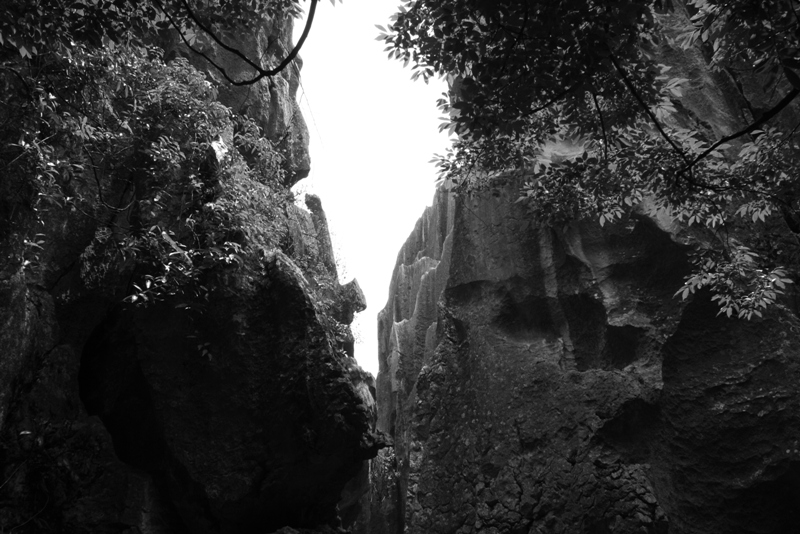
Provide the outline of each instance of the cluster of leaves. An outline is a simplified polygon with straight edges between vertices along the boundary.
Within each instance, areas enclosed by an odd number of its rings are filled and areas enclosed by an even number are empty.
[[[695,270],[677,294],[687,297],[701,287],[711,288],[723,314],[751,318],[772,302],[790,280],[773,247],[764,246],[763,234],[784,221],[796,234],[799,192],[794,177],[800,151],[797,129],[784,112],[800,93],[800,79],[794,70],[800,65],[800,23],[793,0],[688,0],[688,31],[675,37],[671,46],[699,47],[709,60],[709,66],[762,82],[765,95],[773,94],[769,109],[759,110],[744,128],[718,140],[708,131],[690,127],[679,100],[690,80],[671,75],[670,67],[656,62],[656,48],[665,45],[659,21],[674,9],[671,2],[629,0],[561,2],[536,0],[488,2],[484,0],[450,1],[408,0],[379,37],[386,42],[389,54],[411,64],[415,77],[446,76],[452,91],[438,102],[446,117],[443,127],[458,135],[449,152],[435,158],[442,181],[458,193],[486,187],[498,173],[517,172],[529,177],[520,195],[540,222],[556,225],[581,217],[595,217],[603,224],[615,222],[644,207],[668,215],[695,229],[698,243],[709,250],[696,260]]]
[[[94,237],[81,256],[81,274],[88,287],[109,288],[120,282],[108,277],[131,274],[129,301],[141,303],[184,292],[205,293],[205,277],[221,267],[242,265],[245,247],[277,247],[285,234],[284,210],[292,199],[284,184],[283,157],[250,119],[236,115],[216,100],[216,90],[202,74],[181,58],[164,65],[160,49],[129,45],[99,48],[75,43],[69,55],[41,56],[25,70],[5,69],[5,77],[16,83],[16,95],[4,110],[7,118],[0,134],[10,148],[0,159],[6,178],[4,195],[9,202],[28,206],[29,213],[43,221],[67,217],[65,224],[94,228]],[[42,249],[41,239],[28,239]]]
[[[614,56],[629,69],[643,98],[650,100],[657,94],[653,81],[658,72],[637,47],[653,26],[653,13],[647,3],[634,1],[602,2],[583,0],[568,2],[550,2],[539,0],[516,2],[407,0],[387,30],[378,37],[386,42],[389,55],[411,64],[415,75],[426,79],[437,73],[454,79],[452,94],[438,102],[455,132],[473,139],[518,133],[527,129],[530,117],[559,101],[564,115],[582,114],[586,92],[603,97],[607,106],[613,106],[615,119],[621,122],[632,119],[630,111],[636,109],[635,101],[609,68],[610,57]]]
[[[342,350],[353,341],[353,333],[344,316],[344,308],[346,304],[343,300],[342,287],[339,281],[339,272],[341,268],[332,250],[326,247],[326,240],[319,235],[320,227],[310,228],[302,220],[302,216],[293,223],[294,231],[303,233],[298,243],[292,242],[284,251],[288,253],[304,274],[309,285],[310,293],[318,312],[318,319],[335,344],[336,349]],[[306,207],[310,207],[306,196]],[[294,217],[298,217],[299,213],[295,212]]]
[[[159,30],[175,28],[191,35],[197,31],[197,25],[192,15],[205,26],[223,36],[234,36],[235,32],[255,28],[266,19],[281,16],[300,16],[300,0],[208,0],[190,3],[186,0],[150,0],[142,2],[129,0],[9,0],[0,7],[0,46],[16,49],[23,58],[49,52],[66,52],[76,43],[85,43],[96,47],[123,44],[139,44]]]
[[[347,344],[352,342],[353,336],[350,326],[341,322],[341,311],[342,303],[341,288],[336,274],[319,265],[320,268],[308,270],[311,274],[312,289],[317,306],[321,313],[319,317],[324,328],[330,334],[338,349],[342,350]]]
[[[721,256],[720,251],[709,248],[699,249],[694,259],[696,270],[694,274],[687,278],[686,283],[676,294],[684,299],[702,288],[709,288],[713,294],[711,299],[717,302],[722,313],[729,317],[745,318],[749,320],[754,316],[763,317],[762,312],[777,301],[778,297],[792,281],[783,268],[774,268],[768,271],[759,265],[760,256],[748,247],[740,245],[733,245],[726,251],[728,256]]]
[[[235,289],[253,279],[246,274],[261,271],[263,253],[280,247],[304,265],[326,329],[342,347],[352,340],[349,329],[340,322],[339,283],[320,261],[294,255],[289,218],[293,197],[287,186],[284,156],[251,118],[238,115],[218,101],[216,86],[181,57],[165,64],[164,52],[151,44],[160,30],[177,30],[191,50],[197,33],[255,67],[259,75],[236,85],[246,84],[278,71],[292,60],[300,42],[277,69],[267,71],[224,42],[239,42],[241,32],[270,18],[300,15],[300,0],[154,0],[138,3],[127,0],[39,0],[33,3],[13,0],[0,7],[0,90],[6,98],[0,108],[0,170],[5,178],[0,183],[0,237],[15,242],[16,260],[33,282],[46,275],[43,266],[52,266],[60,241],[68,241],[69,255],[81,253],[77,263],[85,288],[142,305],[167,299],[183,308],[202,308],[210,287]],[[197,352],[211,359],[209,345],[200,343]],[[75,293],[60,295],[63,300],[74,298]],[[64,240],[55,227],[71,237]]]
[[[722,2],[711,0],[688,0],[687,4],[695,11],[691,19],[694,27],[678,37],[679,43],[686,48],[699,41],[708,44],[713,52],[712,65],[747,70],[753,69],[756,74],[763,76],[765,85],[771,88],[780,77],[785,77],[796,87],[800,86],[800,80],[794,70],[800,69],[800,37],[797,32],[798,22],[798,6],[792,0],[729,0]]]

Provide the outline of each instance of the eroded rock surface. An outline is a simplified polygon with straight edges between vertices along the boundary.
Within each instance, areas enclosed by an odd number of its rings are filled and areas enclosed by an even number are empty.
[[[139,307],[122,299],[131,294],[135,265],[129,261],[102,263],[101,282],[91,286],[81,269],[87,257],[99,257],[103,221],[64,209],[43,210],[38,221],[18,206],[4,204],[0,236],[0,531],[18,533],[199,534],[289,532],[340,532],[339,502],[346,487],[351,498],[340,505],[344,517],[365,490],[356,479],[384,442],[375,429],[374,382],[354,363],[349,322],[366,304],[356,281],[340,286],[321,200],[309,196],[305,209],[285,203],[283,213],[275,209],[281,189],[253,179],[246,172],[220,174],[234,148],[232,127],[211,144],[200,208],[216,209],[214,203],[230,192],[249,195],[248,213],[231,213],[229,255],[203,273],[200,291],[162,293],[151,306]],[[308,173],[307,134],[295,100],[299,65],[255,86],[233,90],[220,83],[220,100],[253,118],[285,156],[287,186]],[[161,231],[160,236],[180,254],[179,240],[191,229],[180,221],[188,197],[176,172],[146,186],[170,191],[171,199],[134,215]],[[291,49],[291,22],[279,19],[241,45],[244,52],[269,61]],[[108,189],[107,201],[133,205],[124,192]],[[119,227],[127,223],[124,208],[108,216]],[[35,248],[20,236],[34,236],[43,243]],[[235,163],[245,169],[246,158],[241,155]]]
[[[676,532],[681,533],[788,532],[800,523],[797,511],[800,347],[793,333],[800,325],[793,314],[778,308],[763,320],[745,323],[720,318],[706,294],[685,305],[672,297],[688,269],[686,248],[644,216],[611,228],[576,223],[560,232],[533,227],[516,199],[517,184],[509,181],[493,193],[455,200],[440,191],[399,255],[390,298],[379,319],[381,369],[378,379],[379,427],[392,435],[395,447],[371,462],[373,490],[365,532],[459,533],[476,532]]]
[[[559,229],[537,228],[518,199],[521,178],[497,177],[493,190],[455,198],[440,190],[399,253],[387,304],[379,317],[378,427],[390,434],[395,444],[371,462],[371,491],[359,533],[664,534],[791,533],[800,528],[800,451],[800,345],[796,334],[800,325],[795,312],[779,305],[752,323],[722,319],[707,294],[699,293],[686,303],[673,297],[689,270],[689,235],[672,221],[636,214],[616,225],[576,222]],[[659,54],[691,85],[676,121],[718,137],[740,129],[742,108],[769,109],[770,96],[761,94],[758,86],[709,69],[706,57],[698,50],[678,51],[665,40]],[[665,33],[685,31],[686,12],[679,1],[675,13],[664,16]]]
[[[308,149],[309,135],[306,123],[295,97],[299,88],[302,59],[298,56],[290,65],[275,76],[263,78],[252,84],[237,86],[229,84],[219,70],[212,68],[206,60],[189,50],[175,33],[163,37],[162,45],[165,49],[168,58],[183,56],[200,70],[206,71],[219,87],[219,101],[238,113],[254,118],[266,136],[286,154],[288,171],[285,184],[291,185],[308,176],[310,169],[310,158]],[[236,49],[248,58],[258,58],[263,68],[274,67],[281,63],[293,48],[292,36],[293,28],[292,20],[282,17],[270,20],[256,32],[242,36],[237,44]],[[194,47],[206,55],[224,70],[228,78],[237,81],[253,79],[258,73],[234,54],[216,46],[210,37],[200,33]]]

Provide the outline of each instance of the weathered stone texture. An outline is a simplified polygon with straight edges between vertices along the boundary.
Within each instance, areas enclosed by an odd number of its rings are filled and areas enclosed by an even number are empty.
[[[381,369],[378,379],[379,427],[394,437],[394,459],[387,450],[374,460],[369,532],[451,533],[483,532],[658,533],[788,532],[800,522],[796,514],[798,471],[800,346],[792,333],[800,324],[793,314],[778,308],[762,321],[746,323],[719,318],[706,294],[685,305],[671,296],[688,270],[685,247],[643,215],[609,228],[575,223],[559,232],[532,227],[522,206],[513,202],[519,185],[510,180],[495,192],[455,200],[440,191],[399,256],[390,299],[379,320]],[[422,227],[452,229],[431,239],[445,244],[445,252],[420,238]]]
[[[371,464],[372,489],[361,533],[664,534],[790,533],[800,530],[800,381],[800,322],[793,311],[778,305],[762,319],[746,322],[724,319],[703,291],[686,303],[673,297],[689,270],[690,235],[673,221],[637,213],[615,226],[578,221],[559,229],[537,228],[518,199],[520,178],[498,177],[491,191],[454,198],[440,190],[398,255],[388,303],[379,316],[378,424],[394,441],[394,449],[382,451]],[[768,109],[771,96],[726,72],[710,72],[702,50],[674,50],[665,39],[658,53],[676,76],[691,80],[677,121],[717,137],[737,130],[750,118],[740,110]],[[664,16],[665,33],[677,33],[687,22],[679,2],[676,13]]]
[[[200,534],[287,532],[339,532],[339,501],[347,488],[341,514],[353,522],[364,489],[365,460],[376,455],[384,440],[376,432],[375,381],[352,360],[352,334],[347,326],[366,303],[357,282],[339,285],[324,213],[319,198],[307,198],[308,211],[290,205],[281,217],[253,211],[236,238],[242,247],[240,262],[218,265],[205,275],[209,300],[193,294],[170,295],[143,309],[121,301],[130,291],[133,265],[112,263],[99,288],[82,283],[80,257],[90,251],[100,221],[64,210],[42,211],[40,224],[15,206],[3,206],[4,225],[0,235],[0,531],[17,533]],[[222,102],[251,115],[275,143],[289,143],[290,183],[308,173],[307,134],[295,100],[299,72],[291,68],[275,78],[241,90],[220,89]],[[291,26],[285,19],[265,28],[241,47],[248,54],[270,62],[290,49]],[[162,211],[153,213],[153,225],[180,234],[180,206],[166,203]],[[208,157],[223,165],[222,153],[234,146],[227,131]],[[218,179],[209,195],[220,195],[236,185]],[[19,237],[40,234],[45,248],[32,248]],[[283,235],[283,251],[270,244],[275,235]],[[263,193],[262,183],[247,183],[254,195]]]
[[[335,351],[319,319],[302,274],[285,255],[277,251],[265,259],[266,280],[241,281],[229,298],[214,299],[213,307],[197,318],[175,314],[171,305],[154,307],[130,314],[112,312],[94,331],[83,352],[80,373],[80,395],[90,415],[99,415],[111,434],[119,459],[154,476],[163,487],[191,532],[251,532],[288,525],[311,527],[319,523],[334,523],[340,489],[357,473],[363,460],[375,455],[378,444],[370,432],[371,408],[355,390],[344,361]]]
[[[227,83],[221,73],[184,46],[176,34],[170,34],[164,43],[168,56],[179,54],[185,57],[200,70],[206,71],[210,77],[219,84],[219,101],[236,112],[253,118],[267,137],[287,154],[287,185],[291,185],[308,176],[310,169],[310,159],[308,147],[309,135],[306,123],[296,99],[303,59],[298,56],[294,62],[275,76],[263,78],[252,84],[237,87]],[[244,37],[236,48],[248,58],[258,58],[261,68],[274,68],[292,51],[293,19],[285,17],[269,21],[255,32]],[[223,68],[230,79],[237,81],[253,79],[258,73],[234,54],[217,47],[211,38],[198,33],[198,39],[194,46]]]

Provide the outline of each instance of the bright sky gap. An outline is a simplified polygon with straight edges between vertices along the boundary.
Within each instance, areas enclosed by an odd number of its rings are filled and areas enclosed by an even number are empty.
[[[367,298],[368,309],[355,317],[354,330],[357,339],[355,353],[360,366],[377,375],[377,314],[386,303],[391,275],[398,251],[424,209],[432,200],[436,175],[431,159],[435,153],[443,154],[449,143],[447,136],[437,130],[440,122],[436,101],[446,89],[445,83],[435,79],[428,84],[410,81],[412,71],[397,61],[388,59],[382,42],[375,40],[380,31],[374,25],[386,25],[398,6],[397,0],[346,0],[333,6],[326,0],[318,5],[311,32],[300,53],[303,64],[298,100],[309,128],[312,165],[310,176],[294,188],[299,193],[311,192],[320,196],[328,219],[342,280],[357,278]],[[304,19],[295,22],[295,40],[302,31]]]

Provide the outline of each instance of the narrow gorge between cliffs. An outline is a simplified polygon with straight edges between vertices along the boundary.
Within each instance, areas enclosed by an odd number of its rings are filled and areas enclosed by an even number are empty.
[[[0,184],[0,534],[793,534],[800,531],[800,324],[794,280],[800,249],[800,209],[794,205],[794,173],[770,174],[780,187],[744,205],[745,223],[702,225],[668,208],[655,193],[631,195],[623,211],[544,222],[531,197],[549,198],[552,173],[627,146],[608,141],[619,130],[644,145],[683,132],[685,145],[713,154],[711,169],[721,174],[773,134],[778,141],[759,165],[791,163],[800,111],[793,99],[800,90],[800,45],[775,51],[782,78],[724,68],[710,39],[721,22],[711,17],[706,34],[691,35],[722,3],[701,0],[646,3],[581,1],[580,6],[621,6],[636,28],[654,28],[642,54],[675,81],[660,107],[628,98],[648,121],[606,125],[597,94],[586,89],[582,102],[598,113],[592,145],[589,131],[535,145],[535,158],[520,151],[502,170],[481,168],[467,185],[446,173],[427,209],[399,247],[385,306],[377,315],[379,373],[375,377],[357,365],[352,322],[368,305],[357,279],[342,284],[323,198],[291,192],[310,173],[309,132],[297,101],[302,60],[267,76],[245,57],[275,67],[290,53],[297,2],[229,3],[70,3],[56,9],[44,2],[33,21],[25,1],[0,8],[0,47],[0,125],[2,177]],[[764,305],[737,319],[698,259],[718,243],[747,252],[728,281],[757,272]],[[449,65],[450,121],[466,116],[478,90],[478,62],[493,50],[480,47]],[[487,25],[494,3],[436,2],[407,3],[382,40],[416,12],[432,18],[468,4],[478,10],[459,27]],[[739,182],[699,184],[687,151],[678,176],[705,199]],[[520,5],[527,6],[517,36],[540,11],[568,3],[503,2],[499,20]],[[763,248],[787,265],[768,272],[754,267]],[[435,25],[422,36],[447,43],[456,26]],[[181,33],[204,19],[236,47],[210,32]],[[594,52],[613,66],[621,48]],[[543,120],[567,121],[567,103]],[[773,1],[776,13],[790,13],[796,2]],[[620,67],[618,89],[637,89]],[[454,141],[472,143],[478,122]],[[521,45],[515,36],[500,73]]]

